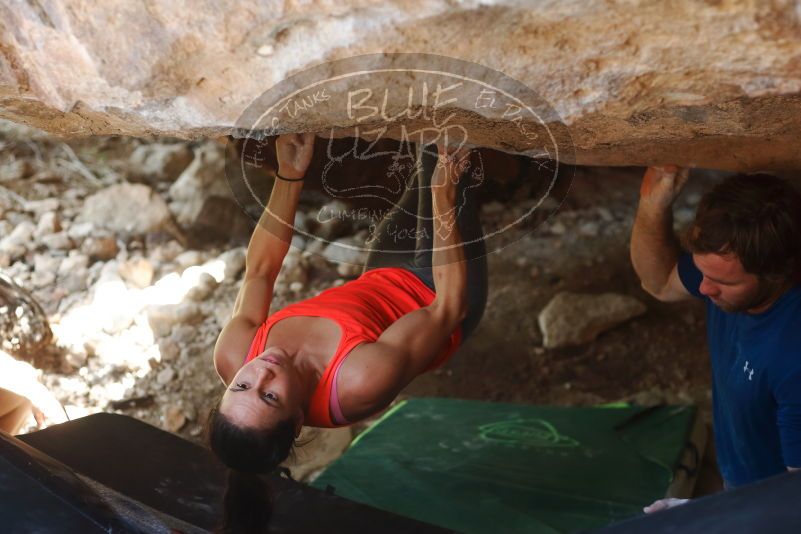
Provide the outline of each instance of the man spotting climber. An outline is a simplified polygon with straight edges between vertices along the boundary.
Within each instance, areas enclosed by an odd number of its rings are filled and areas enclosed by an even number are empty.
[[[702,197],[693,223],[685,235],[683,253],[673,232],[672,205],[687,180],[687,170],[668,166],[648,169],[644,175],[631,243],[631,260],[646,292],[665,302],[699,298],[706,302],[708,346],[711,358],[714,432],[719,467],[726,489],[745,484],[801,467],[801,288],[798,277],[801,272],[801,195],[787,182],[769,174],[738,174],[727,179]],[[644,509],[648,512],[659,510],[684,501],[664,500]]]

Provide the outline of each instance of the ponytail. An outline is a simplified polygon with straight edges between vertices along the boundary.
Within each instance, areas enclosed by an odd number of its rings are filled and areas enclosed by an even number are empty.
[[[223,501],[223,520],[219,530],[222,534],[260,534],[267,531],[273,508],[272,498],[267,485],[262,476],[274,472],[289,455],[293,448],[295,435],[295,426],[291,420],[282,421],[277,426],[266,429],[236,426],[215,407],[210,414],[207,427],[207,439],[212,452],[229,468],[226,492]]]
[[[232,534],[236,533],[249,534],[260,534],[267,531],[272,512],[272,497],[265,482],[259,474],[240,472],[229,468],[226,490],[223,501],[223,520],[218,532],[222,534]]]

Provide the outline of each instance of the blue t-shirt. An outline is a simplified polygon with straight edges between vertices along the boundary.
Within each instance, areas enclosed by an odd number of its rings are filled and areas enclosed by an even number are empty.
[[[731,487],[756,481],[786,471],[786,467],[801,467],[801,287],[797,286],[785,292],[768,310],[758,314],[724,312],[698,291],[703,275],[695,265],[690,254],[683,254],[678,263],[678,273],[685,288],[693,295],[706,301],[708,342],[713,380],[713,420],[719,468],[726,485]]]

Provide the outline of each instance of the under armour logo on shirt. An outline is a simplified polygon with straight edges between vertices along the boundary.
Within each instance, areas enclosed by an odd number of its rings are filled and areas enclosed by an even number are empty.
[[[749,381],[752,381],[752,378],[754,373],[754,369],[752,368],[749,369],[749,363],[747,360],[743,368],[744,373],[747,373]]]

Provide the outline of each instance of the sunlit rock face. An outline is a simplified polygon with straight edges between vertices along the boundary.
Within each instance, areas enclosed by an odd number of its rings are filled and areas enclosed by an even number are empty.
[[[549,103],[557,114],[547,120],[565,122],[575,148],[560,157],[591,165],[639,165],[671,162],[735,170],[801,168],[801,4],[790,0],[747,2],[676,0],[671,2],[582,0],[466,2],[438,0],[284,2],[256,0],[199,0],[178,5],[170,0],[105,3],[91,0],[9,0],[0,7],[0,116],[67,136],[100,134],[159,135],[195,138],[230,134],[248,104],[276,83],[311,66],[361,54],[388,53],[422,53],[444,55],[482,64],[524,83]],[[527,153],[512,128],[497,128],[497,117],[461,106],[465,126],[476,143],[514,153]],[[353,127],[357,119],[338,106],[282,124],[283,132]],[[398,102],[405,98],[404,87],[387,86]]]

